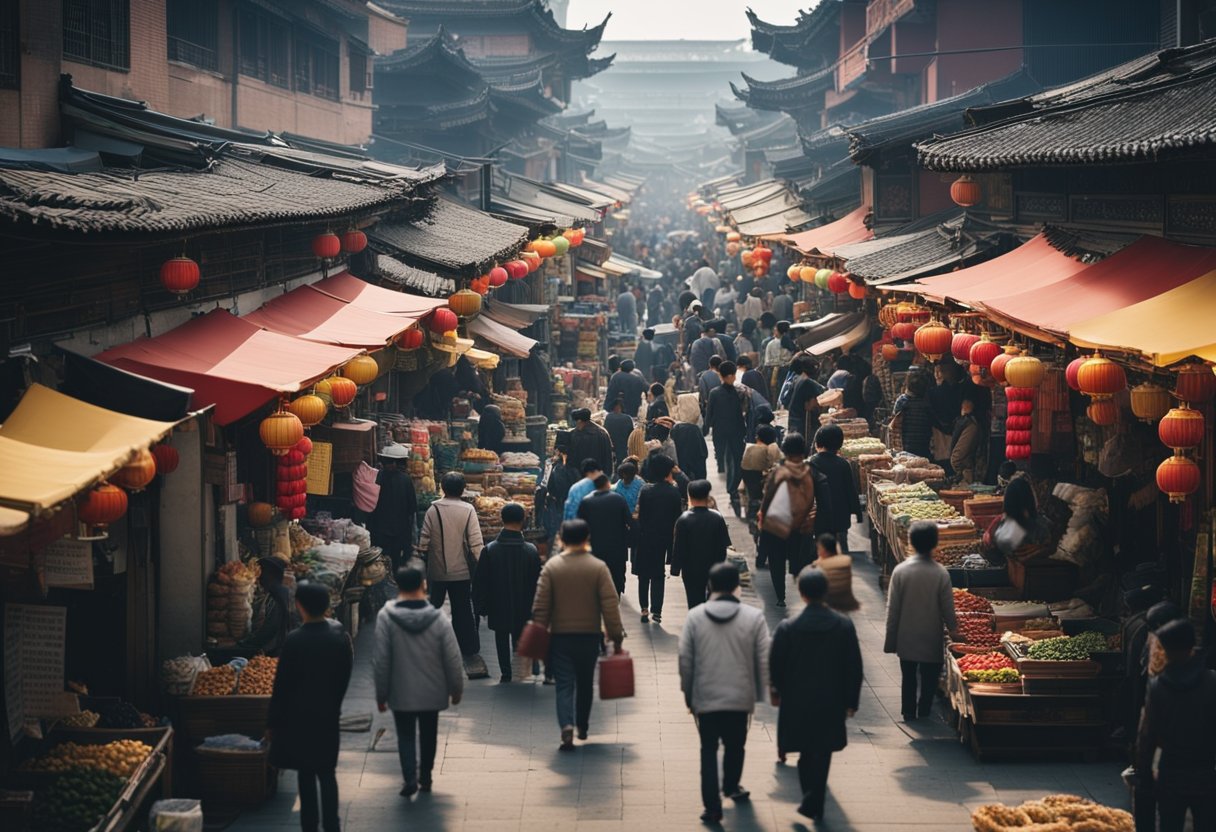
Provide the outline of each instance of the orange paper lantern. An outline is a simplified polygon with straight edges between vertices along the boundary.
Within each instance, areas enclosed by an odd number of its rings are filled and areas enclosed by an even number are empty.
[[[332,401],[335,407],[346,407],[353,402],[358,392],[358,387],[352,379],[341,376],[336,376],[328,379],[328,384]],[[320,383],[316,386],[320,389]]]
[[[880,353],[883,359],[889,363],[898,359],[900,352],[900,350],[896,344],[887,342],[882,345]]]
[[[894,325],[891,329],[891,335],[895,338],[906,342],[913,341],[917,330],[916,325],[910,322],[902,322]]]
[[[265,418],[259,426],[259,435],[264,444],[271,453],[277,456],[285,455],[296,445],[303,436],[304,429],[300,419],[294,414],[288,411],[280,410]]]
[[[95,527],[104,527],[121,518],[126,512],[128,505],[128,498],[126,492],[110,483],[101,483],[86,493],[77,503],[77,518],[79,522]]]
[[[448,298],[447,305],[458,317],[468,318],[480,313],[482,306],[482,300],[480,295],[466,289],[461,289]]]
[[[964,174],[951,184],[950,193],[952,200],[961,207],[966,208],[974,206],[982,200],[982,187],[969,175]]]
[[[1193,448],[1201,444],[1205,433],[1205,421],[1202,413],[1189,407],[1185,403],[1182,407],[1170,409],[1161,419],[1158,425],[1158,434],[1161,442],[1175,451]]]
[[[341,375],[351,380],[357,385],[362,386],[371,383],[378,377],[380,370],[376,360],[368,355],[360,355],[352,359],[340,368]]]
[[[172,293],[179,295],[185,294],[196,288],[200,281],[200,270],[198,264],[191,259],[183,255],[171,259],[162,264],[160,271],[160,280],[165,289]]]
[[[153,481],[157,472],[155,458],[149,449],[140,449],[134,457],[121,468],[111,477],[111,481],[115,484],[132,491],[140,491]]]
[[[803,283],[812,284],[814,283],[817,270],[811,267],[802,267],[799,271],[799,278]]]
[[[1096,354],[1083,362],[1077,371],[1077,381],[1080,392],[1096,400],[1107,399],[1126,388],[1126,375],[1121,367],[1103,356]]]
[[[916,349],[931,361],[937,361],[951,349],[953,334],[950,329],[940,322],[935,320],[931,320],[916,329],[914,333],[914,342]]]
[[[848,285],[848,293],[852,298],[860,300],[864,299],[867,295],[867,289],[865,284],[850,281]]]
[[[151,451],[156,463],[156,470],[158,475],[166,475],[174,472],[178,467],[180,463],[180,455],[177,449],[171,445],[162,443],[153,446]]]
[[[1199,466],[1192,460],[1178,453],[1162,462],[1156,471],[1156,481],[1160,490],[1168,495],[1170,502],[1177,503],[1184,502],[1187,496],[1197,491],[1201,482],[1201,472]]]
[[[1118,420],[1118,408],[1112,398],[1094,400],[1087,408],[1087,417],[1095,424],[1101,426],[1109,426],[1115,424]]]

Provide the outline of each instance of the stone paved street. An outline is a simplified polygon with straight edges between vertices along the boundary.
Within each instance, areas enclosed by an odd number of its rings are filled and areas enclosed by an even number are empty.
[[[492,633],[482,629],[482,646],[493,678],[468,683],[463,703],[441,714],[434,792],[407,801],[397,795],[401,782],[391,716],[375,713],[370,676],[368,629],[359,638],[356,674],[346,700],[345,715],[374,714],[373,733],[344,734],[338,774],[346,830],[388,829],[615,832],[622,830],[690,830],[699,828],[698,733],[679,692],[676,646],[686,610],[680,579],[668,579],[663,625],[638,623],[635,585],[631,577],[624,605],[628,649],[635,659],[637,694],[634,699],[593,705],[590,740],[572,754],[559,754],[552,689],[536,682],[499,685]],[[1126,809],[1128,801],[1117,762],[978,763],[956,739],[941,706],[930,724],[913,729],[899,721],[899,675],[897,660],[882,653],[883,603],[875,568],[865,553],[866,541],[855,526],[849,545],[854,553],[854,591],[862,607],[853,616],[861,638],[866,678],[860,712],[849,724],[848,748],[833,758],[825,829],[876,832],[883,830],[970,830],[969,811],[991,801],[1015,802],[1066,791]],[[775,759],[775,708],[759,704],[749,736],[743,784],[753,793],[750,804],[726,807],[725,828],[743,830],[808,829],[794,810],[800,797],[794,761],[782,766]],[[236,821],[235,830],[299,828],[294,773],[284,772],[277,797]],[[768,571],[759,571],[743,600],[765,608],[770,628],[799,609],[793,589],[788,610],[776,610]],[[728,516],[733,542],[752,561],[753,550],[744,524]],[[728,506],[720,476],[715,481],[716,499]],[[386,731],[373,752],[368,747],[379,728]]]

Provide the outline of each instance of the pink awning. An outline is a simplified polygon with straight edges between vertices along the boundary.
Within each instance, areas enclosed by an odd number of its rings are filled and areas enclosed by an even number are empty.
[[[408,315],[420,319],[434,309],[446,304],[445,300],[410,294],[371,284],[344,270],[309,286],[315,290],[357,307],[384,313]]]
[[[273,332],[218,308],[154,338],[142,338],[95,355],[96,360],[153,378],[195,389],[194,407],[216,406],[214,421],[223,425],[241,418],[281,394],[300,391],[357,355],[364,350],[327,345]]]
[[[836,247],[867,240],[873,236],[872,232],[865,224],[865,219],[870,213],[870,208],[864,205],[841,218],[829,224],[794,234],[785,236],[782,241],[804,254],[831,255]]]

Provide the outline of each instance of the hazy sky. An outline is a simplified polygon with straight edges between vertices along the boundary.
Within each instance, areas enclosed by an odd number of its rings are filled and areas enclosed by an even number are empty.
[[[799,9],[813,7],[818,0],[570,0],[567,26],[575,29],[598,24],[609,11],[613,14],[604,36],[605,40],[650,39],[733,39],[749,37],[750,28],[744,11],[750,5],[762,19],[775,23],[793,23]]]

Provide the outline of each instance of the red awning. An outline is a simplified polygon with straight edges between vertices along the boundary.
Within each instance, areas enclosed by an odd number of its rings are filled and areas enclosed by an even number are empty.
[[[217,309],[154,338],[143,338],[108,350],[94,357],[102,362],[163,381],[193,388],[195,408],[215,404],[215,422],[227,424],[246,415],[280,394],[299,391],[363,351],[317,343],[269,331],[224,309]]]
[[[1025,283],[1032,277],[1024,274],[1010,275],[1002,295],[991,294],[982,299],[982,307],[994,316],[1030,325],[1039,330],[1067,335],[1074,324],[1124,308],[1172,290],[1216,269],[1216,248],[1180,244],[1147,235],[1097,263],[1085,265],[1043,293]]]
[[[836,247],[867,240],[873,236],[869,228],[865,226],[865,219],[870,213],[869,207],[863,205],[835,222],[795,234],[785,236],[781,241],[804,254],[831,255]]]
[[[938,302],[948,300],[974,307],[992,298],[1006,296],[1014,292],[1040,292],[1053,284],[1063,281],[1087,268],[1086,264],[1069,256],[1052,246],[1041,232],[1029,241],[1006,254],[988,261],[946,275],[924,278],[909,284],[886,285],[881,287],[884,291],[911,291]],[[1048,291],[1044,296],[1054,298],[1056,293]]]
[[[317,342],[373,350],[382,348],[396,336],[416,323],[421,316],[445,301],[411,296],[417,300],[410,304],[420,310],[415,315],[375,310],[369,306],[378,302],[374,296],[367,299],[367,307],[348,302],[313,286],[302,286],[268,302],[243,318],[271,331]],[[402,293],[381,289],[387,295],[399,297]]]
[[[416,318],[421,318],[434,309],[446,304],[445,300],[419,296],[370,284],[346,271],[337,274],[310,285],[311,288],[357,307],[384,313],[407,315]]]

